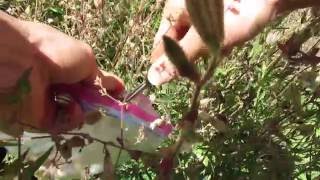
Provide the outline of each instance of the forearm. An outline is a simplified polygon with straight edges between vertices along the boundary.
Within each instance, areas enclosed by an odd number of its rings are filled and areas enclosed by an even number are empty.
[[[279,14],[281,14],[288,11],[292,11],[297,9],[311,7],[320,7],[320,0],[279,0],[278,11]]]

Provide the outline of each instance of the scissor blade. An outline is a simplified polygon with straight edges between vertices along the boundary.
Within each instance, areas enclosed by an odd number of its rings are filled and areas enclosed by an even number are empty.
[[[150,83],[147,81],[143,83],[137,87],[130,93],[126,96],[124,101],[127,102],[131,101],[134,98],[139,94],[143,92],[146,89],[150,87]]]

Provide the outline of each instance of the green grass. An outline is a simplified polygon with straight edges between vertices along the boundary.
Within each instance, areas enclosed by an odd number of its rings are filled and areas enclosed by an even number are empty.
[[[200,140],[191,150],[178,156],[179,164],[175,171],[174,179],[314,179],[319,176],[320,168],[320,140],[319,121],[320,115],[319,96],[315,92],[319,91],[318,84],[313,92],[311,86],[306,86],[303,77],[307,72],[318,76],[319,66],[310,67],[305,65],[296,66],[289,63],[278,50],[276,42],[285,41],[295,32],[310,21],[309,16],[305,11],[299,11],[270,26],[256,38],[242,47],[235,50],[217,70],[212,80],[202,93],[202,98],[212,99],[202,110],[227,123],[229,131],[221,134],[214,126],[212,121],[200,123],[197,130]],[[86,1],[30,0],[0,1],[0,9],[5,9],[11,14],[19,18],[47,23],[74,37],[89,43],[93,48],[100,68],[110,71],[123,78],[126,83],[127,89],[131,89],[144,80],[146,72],[149,66],[149,57],[152,46],[152,41],[161,17],[161,8],[155,7],[155,0],[106,0],[104,9],[95,9],[92,0]],[[164,116],[171,117],[173,124],[177,123],[188,106],[192,92],[189,88],[190,84],[185,81],[175,81],[156,89],[152,89],[149,93],[156,96],[156,109]],[[118,167],[117,174],[120,179],[154,179],[156,171],[145,167],[140,163],[131,161]],[[314,33],[311,40],[306,43],[304,49],[310,48],[319,38],[319,34]],[[272,34],[279,34],[279,39],[275,42],[268,42]],[[203,62],[198,66],[203,69],[207,63]],[[311,79],[309,83],[315,83],[315,78]],[[307,102],[313,96],[313,101]]]

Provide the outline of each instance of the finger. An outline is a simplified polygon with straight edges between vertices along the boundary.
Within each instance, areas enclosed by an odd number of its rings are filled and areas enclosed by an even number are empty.
[[[97,74],[97,67],[94,54],[92,48],[87,44],[70,37],[63,33],[49,26],[43,24],[37,23],[32,23],[26,22],[30,32],[33,32],[33,36],[31,41],[36,45],[38,50],[35,54],[36,58],[41,60],[42,66],[48,68],[42,70],[49,73],[50,82],[54,84],[69,84],[76,83],[94,76]]]
[[[47,63],[49,63],[49,71],[50,79],[52,84],[72,84],[81,82],[93,85],[98,76],[103,80],[101,85],[109,91],[117,94],[124,90],[124,84],[122,80],[116,76],[105,72],[98,69],[95,58],[94,54],[91,48],[86,44],[61,34],[65,39],[63,44],[57,47],[51,48],[50,53],[48,49],[49,46],[43,45],[45,49],[42,51],[45,53],[40,53],[40,56],[45,59],[47,59]],[[51,40],[50,48],[56,43],[62,44],[61,41],[56,42]],[[46,54],[46,56],[43,55]]]
[[[165,54],[160,56],[150,68],[148,72],[148,79],[151,84],[156,85],[160,85],[164,83],[168,82],[174,78],[178,73],[175,67],[169,60],[168,58]],[[200,56],[201,56],[207,53],[208,51],[205,45],[194,27],[191,27],[187,33],[179,42],[179,44],[184,51],[188,59],[193,62],[194,61]]]
[[[186,32],[185,28],[186,29],[188,29],[190,26],[190,19],[188,14],[187,11],[183,10],[177,10],[177,11],[168,15],[164,15],[162,18],[158,31],[155,36],[154,41],[153,47],[155,47],[161,42],[162,38],[163,35],[168,34],[172,34],[172,38],[181,39]],[[173,30],[171,33],[168,31]]]
[[[184,0],[169,0],[166,4],[158,31],[155,36],[154,41],[153,48],[155,49],[152,54],[152,58],[150,59],[155,59],[159,57],[164,51],[163,50],[163,45],[161,45],[162,40],[162,36],[166,34],[168,36],[172,38],[172,39],[179,40],[183,37],[188,30],[190,26],[190,20],[189,15],[185,8]]]
[[[63,54],[67,56],[63,57],[57,57],[57,59],[52,59],[55,63],[50,67],[50,71],[51,79],[53,84],[58,84],[62,83],[69,84],[77,83],[81,81],[91,82],[98,74],[97,66],[94,55],[90,47],[88,45],[78,42],[80,43],[70,45],[68,48],[72,54],[66,55],[68,53]],[[61,50],[60,54],[61,53],[66,50]]]
[[[114,97],[116,97],[120,95],[124,92],[125,88],[124,81],[117,76],[111,73],[106,72],[100,69],[98,77],[102,78],[101,79],[101,84],[108,92],[108,93]]]
[[[159,36],[159,40],[160,39],[157,45],[155,45],[153,50],[151,54],[151,62],[153,62],[166,52],[164,52],[164,46],[162,42],[162,39],[163,35],[165,35],[175,40],[180,40],[185,36],[188,31],[190,27],[190,24],[187,24],[183,22],[178,22],[175,24],[166,31],[165,34],[163,34],[161,32],[161,36]]]
[[[46,122],[46,126],[49,132],[57,134],[63,132],[73,130],[77,128],[81,128],[81,127],[85,121],[85,116],[80,105],[75,101],[72,101],[67,104],[64,104],[62,108],[61,105],[57,104],[56,110],[56,114],[54,118],[51,123]]]
[[[167,33],[172,25],[170,21],[168,21],[170,20],[164,17],[162,17],[162,19],[160,23],[160,25],[154,39],[153,46],[154,49],[161,41],[163,35]]]

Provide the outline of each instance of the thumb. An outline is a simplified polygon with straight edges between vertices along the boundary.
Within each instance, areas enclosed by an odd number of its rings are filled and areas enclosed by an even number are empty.
[[[164,46],[162,42],[161,45],[158,46],[158,50],[153,51],[158,53],[151,58],[155,58],[153,63],[148,72],[148,79],[151,84],[156,85],[160,85],[164,83],[168,82],[174,78],[178,75],[178,73],[175,67],[170,61],[165,53],[160,53],[165,51],[164,50]],[[188,59],[193,62],[199,57],[206,54],[208,51],[204,43],[194,27],[191,27],[183,38],[178,42],[181,47],[184,51]]]
[[[160,26],[154,41],[154,48],[151,54],[151,62],[155,62],[159,57],[165,53],[164,46],[163,42],[162,44],[162,39],[163,35],[165,35],[175,40],[181,40],[186,34],[190,28],[190,25],[182,22],[183,21],[180,21],[171,26],[169,21],[169,25],[167,22],[168,21],[167,19],[163,19],[164,23],[163,21]],[[169,28],[165,31],[162,29],[167,29],[165,28]]]
[[[71,130],[80,127],[85,122],[85,118],[86,112],[83,112],[83,107],[81,104],[81,93],[84,89],[82,88],[91,88],[97,86],[99,87],[98,89],[94,88],[94,90],[98,90],[100,88],[104,88],[110,96],[116,97],[120,95],[124,90],[124,84],[122,80],[113,74],[109,73],[99,70],[97,73],[96,78],[91,77],[85,81],[79,83],[71,84],[60,84],[52,85],[51,88],[54,104],[55,114],[52,120],[45,123],[45,127],[53,133],[57,133]]]
[[[116,98],[122,94],[125,90],[125,86],[123,80],[121,79],[117,76],[111,73],[101,70],[100,70],[98,74],[98,77],[101,77],[101,83],[102,87],[106,89],[110,95]]]

